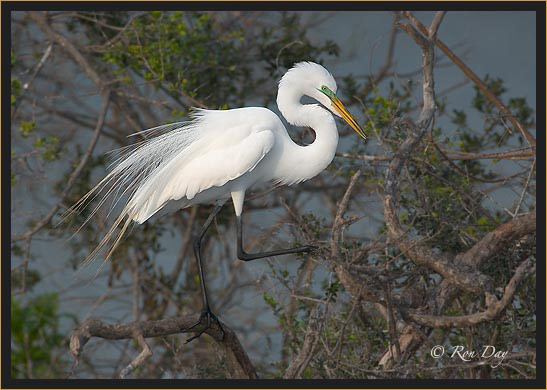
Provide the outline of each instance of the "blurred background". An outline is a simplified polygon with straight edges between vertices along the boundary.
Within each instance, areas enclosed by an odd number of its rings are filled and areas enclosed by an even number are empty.
[[[135,341],[92,339],[86,346],[79,365],[75,367],[67,345],[73,328],[92,316],[110,324],[197,314],[201,308],[198,273],[189,243],[211,210],[207,207],[191,208],[133,227],[109,263],[100,268],[101,259],[81,271],[76,268],[101,239],[119,211],[119,205],[106,205],[79,230],[99,200],[95,198],[81,214],[62,221],[61,214],[103,178],[116,154],[104,154],[136,141],[126,135],[166,123],[187,120],[191,106],[224,109],[258,105],[279,113],[275,104],[278,80],[295,62],[306,60],[322,63],[338,81],[338,95],[366,130],[370,141],[364,144],[345,123],[337,122],[341,137],[337,156],[327,171],[305,183],[291,187],[254,189],[245,205],[245,245],[249,251],[269,250],[309,243],[322,247],[319,257],[286,256],[244,263],[235,257],[235,221],[231,204],[224,208],[208,234],[203,251],[212,305],[216,314],[235,331],[261,377],[280,378],[299,350],[311,321],[321,324],[315,353],[302,375],[307,378],[535,378],[535,276],[526,279],[502,317],[470,328],[425,330],[429,339],[396,363],[384,363],[392,341],[387,322],[368,301],[356,304],[337,278],[329,252],[333,219],[351,176],[358,170],[362,172],[347,215],[353,219],[343,229],[342,261],[364,267],[377,267],[394,276],[380,293],[416,298],[410,307],[426,307],[440,281],[439,275],[415,265],[387,240],[383,212],[383,180],[390,158],[405,137],[394,125],[396,117],[418,118],[422,103],[420,48],[396,26],[391,12],[94,12],[52,11],[45,13],[13,12],[11,19],[11,210],[12,378],[114,378],[139,352]],[[435,75],[437,114],[426,144],[402,173],[401,222],[413,237],[429,237],[428,244],[439,251],[456,254],[466,250],[499,225],[535,208],[535,152],[522,158],[473,158],[470,154],[490,154],[508,151],[531,152],[526,140],[445,55],[437,49]],[[527,129],[535,136],[536,88],[536,16],[534,12],[448,12],[437,35],[480,77]],[[206,336],[184,346],[185,335],[149,339],[154,355],[132,375],[141,378],[225,378],[225,363],[213,340]],[[517,354],[498,367],[457,365],[448,359],[431,359],[428,348],[431,343],[475,347],[489,343]],[[515,267],[526,257],[535,259],[535,233],[515,242],[483,265],[482,271],[492,277],[501,294]],[[465,315],[485,307],[481,299],[464,293],[448,305],[445,315]],[[113,92],[96,145],[92,144],[103,101],[99,85],[108,86]],[[300,144],[313,143],[313,131],[286,125],[293,139]],[[61,34],[77,51],[70,54],[50,33]],[[415,16],[428,27],[435,13],[416,11]],[[362,283],[379,283],[373,275],[361,270]],[[83,169],[73,176],[83,159]]]

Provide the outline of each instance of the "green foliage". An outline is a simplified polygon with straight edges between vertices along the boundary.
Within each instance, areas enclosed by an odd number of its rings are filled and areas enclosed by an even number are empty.
[[[35,121],[21,121],[19,125],[19,130],[23,138],[28,138],[32,132],[36,129],[36,125]]]
[[[342,286],[339,280],[335,280],[329,283],[328,281],[324,280],[322,284],[322,287],[326,298],[331,298],[334,300],[336,300],[338,293],[342,288]]]
[[[40,154],[44,161],[49,162],[56,160],[60,158],[60,154],[62,150],[59,144],[59,139],[54,136],[47,136],[43,139],[41,136],[37,136],[33,145],[37,149],[40,151]]]
[[[306,36],[306,31],[301,25],[299,15],[283,13],[280,18],[280,24],[275,27],[263,27],[255,32],[246,30],[237,24],[228,29],[221,28],[217,20],[208,13],[194,12],[157,12],[145,13],[134,19],[122,37],[102,53],[102,59],[113,67],[119,81],[123,83],[131,83],[135,75],[157,89],[167,93],[179,102],[191,100],[192,106],[198,102],[212,108],[226,109],[230,106],[243,106],[251,91],[255,92],[266,82],[272,83],[279,74],[279,67],[289,67],[297,61],[306,60],[319,61],[322,55],[338,56],[338,47],[332,42],[316,45],[312,44]],[[269,73],[269,79],[262,79],[252,71],[258,66]],[[117,20],[110,21],[121,26],[128,22],[123,16],[118,16]],[[267,91],[266,101],[273,101],[275,90]],[[98,34],[94,25],[88,25],[93,34]]]
[[[462,128],[466,128],[467,126],[467,116],[465,112],[466,111],[454,109],[453,112],[454,116],[451,121],[456,125]]]
[[[479,88],[475,86],[475,95],[472,101],[472,105],[476,110],[484,115],[486,137],[483,137],[485,143],[492,142],[498,147],[507,142],[509,130],[507,128],[513,125],[508,125],[508,120],[502,116],[496,106],[486,98]],[[527,103],[526,99],[522,97],[513,97],[509,99],[507,106],[511,112],[523,126],[529,127],[534,125],[533,110]],[[484,83],[495,96],[500,97],[507,91],[501,78],[493,78],[487,74],[484,79]],[[513,135],[519,136],[519,143],[524,142],[519,132],[512,131]]]
[[[41,281],[41,276],[39,272],[32,269],[27,269],[25,277],[25,287],[26,291],[31,291],[33,287]],[[20,270],[19,272],[11,272],[11,287],[12,291],[16,291],[23,288],[23,282],[22,280],[23,274]],[[15,244],[12,244],[12,254],[17,254],[19,257],[22,253],[22,249]]]
[[[124,34],[124,38],[107,50],[102,56],[105,61],[115,66],[120,75],[127,75],[129,70],[176,98],[187,95],[193,98],[199,98],[214,106],[220,106],[238,97],[240,102],[246,94],[238,85],[246,85],[245,80],[250,76],[250,68],[242,59],[242,43],[244,36],[241,30],[234,30],[229,33],[222,33],[215,29],[214,22],[209,14],[196,12],[158,12],[146,13],[135,19],[128,31]]]
[[[61,376],[66,368],[67,363],[61,358],[61,354],[68,348],[67,338],[59,330],[58,296],[54,294],[45,294],[36,297],[24,303],[12,297],[11,306],[11,378],[53,378]]]
[[[493,103],[489,101],[479,88],[475,85],[474,87],[475,91],[475,95],[472,101],[472,105],[476,110],[481,112],[492,113],[495,107]],[[492,78],[487,74],[483,80],[487,87],[494,95],[498,97],[507,91],[503,85],[503,80],[500,78]]]
[[[508,102],[508,109],[514,114],[516,118],[522,125],[526,127],[530,127],[534,125],[535,121],[534,122],[533,115],[534,111],[527,103],[526,98],[520,97],[515,98],[510,98]]]
[[[11,106],[14,106],[16,102],[17,97],[20,95],[21,91],[21,84],[19,80],[12,78],[11,83]]]

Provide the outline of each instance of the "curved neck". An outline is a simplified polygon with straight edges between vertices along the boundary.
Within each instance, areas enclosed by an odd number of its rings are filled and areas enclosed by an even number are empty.
[[[307,146],[300,146],[296,144],[287,136],[286,151],[283,157],[283,174],[287,177],[282,181],[290,184],[307,180],[315,176],[326,168],[334,158],[339,138],[335,122],[331,113],[317,104],[301,105],[300,100],[303,93],[285,84],[281,84],[278,93],[277,102],[279,110],[290,124],[302,127],[309,127],[314,130],[316,137],[314,142]]]

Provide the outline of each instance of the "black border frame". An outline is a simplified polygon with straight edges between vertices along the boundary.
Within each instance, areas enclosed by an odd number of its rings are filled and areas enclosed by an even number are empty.
[[[537,169],[538,191],[537,198],[545,200],[545,68],[545,29],[546,3],[541,1],[505,2],[327,2],[320,1],[306,2],[224,2],[220,1],[206,2],[167,2],[163,1],[133,2],[59,2],[19,2],[1,2],[2,39],[2,130],[1,134],[2,170],[1,182],[2,226],[2,318],[10,319],[11,305],[10,260],[10,243],[7,237],[11,237],[10,213],[5,210],[11,210],[10,172],[11,168],[10,108],[9,104],[11,92],[10,78],[11,28],[11,11],[46,10],[202,10],[214,11],[229,10],[276,11],[282,10],[301,11],[386,11],[403,9],[426,11],[440,10],[457,11],[536,11],[536,79],[537,83],[536,96],[537,106],[536,129],[537,143],[539,148]],[[272,379],[244,380],[186,380],[128,379],[122,380],[104,379],[11,379],[11,345],[7,343],[11,334],[10,321],[3,320],[1,361],[8,363],[2,364],[1,388],[285,388],[443,388],[451,389],[458,388],[546,388],[545,363],[545,262],[537,261],[537,273],[544,283],[536,283],[536,314],[538,323],[536,337],[537,354],[537,377],[533,380],[493,380],[400,379],[388,380],[381,379],[369,380],[294,380]],[[545,203],[538,203],[536,211],[540,217],[537,237],[545,238]],[[538,255],[538,259],[545,259],[545,242],[541,241]]]

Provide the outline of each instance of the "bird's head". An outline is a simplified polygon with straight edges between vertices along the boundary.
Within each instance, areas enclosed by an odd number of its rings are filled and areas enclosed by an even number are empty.
[[[286,73],[281,82],[298,83],[305,94],[313,98],[335,115],[345,120],[362,138],[366,140],[366,136],[363,130],[354,117],[349,112],[342,103],[336,94],[337,88],[336,82],[330,72],[322,66],[316,63],[310,62],[301,62],[296,64]]]

